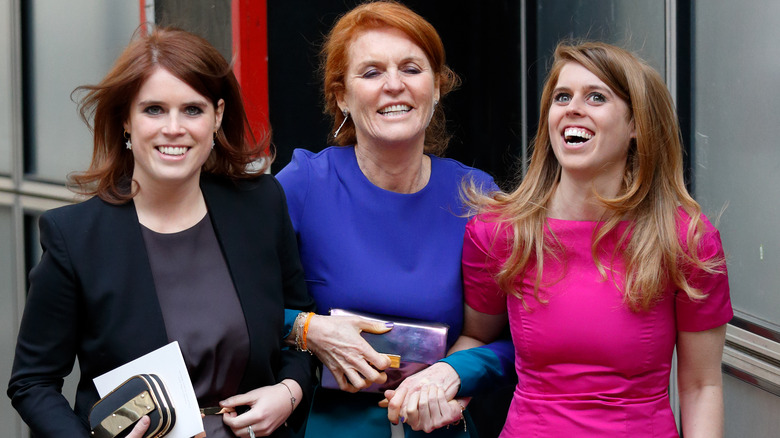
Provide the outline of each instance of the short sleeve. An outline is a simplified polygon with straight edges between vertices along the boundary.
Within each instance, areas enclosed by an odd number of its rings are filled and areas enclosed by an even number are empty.
[[[309,162],[311,155],[309,151],[302,149],[295,149],[291,161],[275,176],[283,188],[287,200],[288,212],[293,225],[294,229],[298,230],[308,192],[309,180]]]
[[[499,228],[499,223],[484,220],[484,216],[480,215],[468,221],[464,237],[462,262],[465,302],[472,308],[480,312],[495,315],[507,312],[506,295],[500,290],[494,276],[500,266],[498,259],[495,245],[500,243],[496,237],[496,233]]]
[[[711,273],[694,267],[689,274],[687,279],[689,283],[707,296],[701,300],[692,300],[688,295],[681,291],[677,291],[676,302],[676,310],[677,328],[681,331],[703,331],[718,327],[729,322],[733,316],[733,311],[730,298],[727,269],[724,261],[719,273]],[[702,214],[706,229],[699,246],[699,256],[703,260],[718,258],[725,260],[724,253],[719,233]]]

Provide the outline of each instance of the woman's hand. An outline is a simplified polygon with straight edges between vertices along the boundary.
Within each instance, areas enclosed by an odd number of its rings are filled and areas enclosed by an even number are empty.
[[[291,405],[291,393],[295,400],[295,408],[299,404],[302,397],[302,390],[299,384],[291,379],[285,379],[283,383],[259,388],[246,393],[234,396],[220,402],[220,406],[234,409],[238,406],[248,406],[250,410],[240,415],[235,412],[223,413],[223,422],[230,427],[235,435],[241,437],[250,436],[249,427],[250,425],[255,436],[268,436],[286,421],[293,411],[293,405]]]
[[[408,423],[416,430],[423,430],[430,431],[425,426],[436,428],[453,422],[460,418],[460,412],[461,408],[457,401],[451,404],[460,387],[460,378],[456,371],[448,364],[444,362],[437,362],[429,367],[407,378],[394,390],[385,391],[386,400],[381,401],[379,406],[388,408],[388,419],[396,425],[399,421]],[[415,420],[410,420],[413,415]]]
[[[142,438],[144,434],[147,430],[150,424],[150,418],[147,416],[143,416],[136,424],[132,431],[128,434],[126,438]]]
[[[407,394],[398,419],[407,424],[414,430],[429,433],[436,429],[456,423],[463,419],[462,412],[470,400],[466,398],[454,399],[448,397],[443,387],[433,384],[429,384],[421,387],[417,390]],[[394,391],[387,391],[386,395],[390,400],[394,400]]]
[[[389,331],[392,327],[392,323],[373,322],[355,317],[314,315],[310,321],[306,339],[307,348],[312,351],[333,374],[341,390],[351,392],[356,392],[375,383],[384,383],[388,376],[383,372],[377,371],[386,369],[390,364],[390,360],[386,355],[376,352],[360,335],[361,331],[379,334]]]

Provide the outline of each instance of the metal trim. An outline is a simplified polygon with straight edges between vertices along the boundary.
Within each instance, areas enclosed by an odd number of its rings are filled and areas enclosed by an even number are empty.
[[[734,326],[757,335],[775,342],[780,343],[780,331],[756,321],[753,321],[741,316],[735,315],[730,322],[730,325]]]
[[[780,396],[780,343],[756,333],[744,329],[729,323],[727,328],[726,343],[724,350],[722,368],[723,372],[740,380],[776,395]]]

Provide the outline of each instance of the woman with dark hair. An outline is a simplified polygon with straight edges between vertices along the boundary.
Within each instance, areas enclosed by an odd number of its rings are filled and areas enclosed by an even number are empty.
[[[723,397],[721,363],[726,327],[732,315],[726,266],[719,233],[701,212],[701,208],[688,193],[683,180],[682,151],[678,121],[671,96],[657,71],[624,49],[598,42],[559,45],[542,95],[539,124],[528,173],[514,192],[483,194],[472,187],[468,195],[480,214],[468,223],[464,240],[463,263],[466,304],[463,337],[475,343],[492,341],[508,321],[515,346],[518,383],[501,437],[678,437],[670,402],[668,389],[675,347],[682,430],[685,437],[723,437]]]
[[[460,259],[463,235],[467,219],[458,190],[465,179],[489,191],[496,187],[489,175],[450,159],[441,158],[448,141],[441,101],[459,82],[446,64],[443,45],[435,29],[419,15],[396,1],[365,2],[339,18],[328,34],[322,50],[325,110],[333,119],[333,136],[336,145],[317,153],[297,149],[290,164],[277,175],[286,192],[310,293],[324,313],[336,308],[382,315],[389,321],[400,318],[449,324],[448,348],[461,332],[463,299]],[[413,422],[390,425],[387,410],[377,406],[384,396],[370,393],[351,394],[376,382],[385,383],[389,358],[373,350],[359,332],[385,333],[390,327],[344,316],[300,315],[307,322],[293,325],[290,340],[301,339],[301,326],[305,326],[303,347],[313,352],[333,374],[341,389],[318,388],[305,432],[308,437],[381,437],[417,435],[412,429],[430,431],[435,425]],[[449,369],[456,377],[445,390],[450,399],[437,406],[436,426],[460,421],[469,399],[453,397],[473,395],[459,385],[458,373],[467,373],[469,383],[481,380],[468,372],[477,369],[486,380],[503,378],[505,368],[511,373],[511,343],[506,342],[480,349],[481,354],[450,357],[431,366],[431,370]],[[464,434],[463,426],[437,432],[446,436]],[[482,365],[469,367],[475,359]]]
[[[238,84],[229,64],[207,41],[183,30],[157,28],[148,34],[139,32],[98,85],[79,87],[87,93],[80,103],[83,120],[93,120],[94,150],[90,169],[71,178],[82,194],[93,196],[84,202],[45,212],[40,219],[42,258],[30,275],[30,288],[20,330],[8,396],[35,436],[89,437],[87,416],[99,397],[92,379],[173,341],[178,341],[201,407],[223,406],[230,413],[203,418],[208,437],[285,436],[302,424],[306,411],[294,408],[310,399],[312,363],[309,355],[282,347],[284,308],[313,310],[313,300],[308,296],[282,188],[271,175],[247,172],[247,165],[269,152],[266,139],[258,145],[251,138]],[[80,378],[73,410],[60,392],[64,379],[78,357]],[[140,436],[148,421],[139,422],[132,434]],[[240,405],[249,409],[239,416],[234,409]]]

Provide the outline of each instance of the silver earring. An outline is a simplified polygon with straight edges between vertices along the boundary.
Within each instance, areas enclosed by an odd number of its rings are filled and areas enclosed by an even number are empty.
[[[439,101],[438,100],[434,100],[433,102],[434,106],[434,108],[438,105]]]
[[[349,117],[349,111],[345,109],[346,110],[342,110],[342,115],[343,113],[344,118],[342,122],[335,132],[334,137],[338,137],[340,131],[346,122]]]
[[[132,150],[132,145],[130,135],[125,129],[123,134],[125,139],[127,140],[125,144],[126,145],[126,149],[131,150]]]

